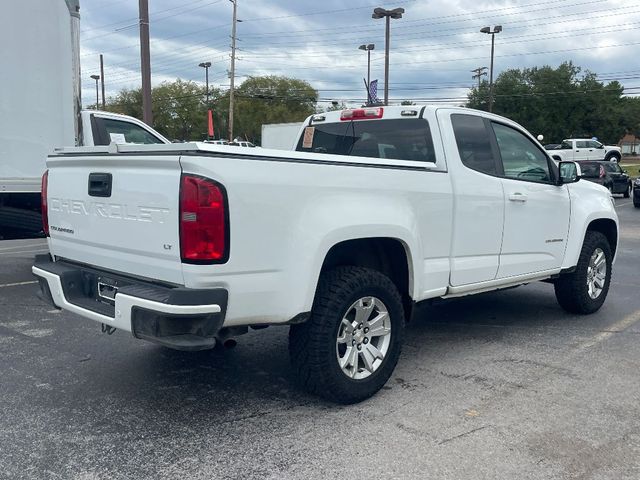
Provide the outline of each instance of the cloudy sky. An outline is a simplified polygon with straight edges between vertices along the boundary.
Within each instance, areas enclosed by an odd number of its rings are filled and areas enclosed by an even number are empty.
[[[384,20],[371,19],[372,9],[378,6],[390,9],[402,6],[406,11],[402,19],[391,21],[390,101],[411,99],[419,103],[461,103],[473,82],[471,69],[489,65],[491,38],[478,30],[485,26],[503,25],[503,32],[496,36],[495,75],[506,69],[550,65],[554,67],[567,60],[598,74],[601,80],[619,80],[630,95],[640,94],[640,3],[636,0],[419,0],[382,1],[238,0],[238,57],[236,68],[239,83],[249,75],[284,75],[306,80],[319,91],[320,100],[338,100],[359,105],[365,98],[363,79],[366,75],[366,52],[357,49],[361,43],[375,43],[371,59],[371,79],[379,78],[381,98],[384,78]],[[197,67],[200,62],[211,61],[210,84],[223,89],[228,88],[232,7],[230,0],[149,0],[151,43],[152,84],[180,78],[204,83],[204,69]],[[107,97],[122,88],[140,86],[138,0],[81,0],[81,51],[84,104],[92,103],[95,93],[90,75],[98,72],[98,54],[104,54]]]

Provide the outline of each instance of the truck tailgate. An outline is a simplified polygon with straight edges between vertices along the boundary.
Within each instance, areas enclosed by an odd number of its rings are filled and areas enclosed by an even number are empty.
[[[179,237],[179,190],[181,170],[178,155],[90,155],[85,156],[50,157],[48,161],[48,213],[51,253],[58,257],[118,272],[183,285]]]

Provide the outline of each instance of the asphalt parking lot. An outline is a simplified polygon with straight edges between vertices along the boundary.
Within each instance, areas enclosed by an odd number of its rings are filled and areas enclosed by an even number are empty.
[[[35,296],[36,286],[30,272],[33,255],[47,250],[43,239],[0,241],[0,477],[11,479],[174,479],[271,478],[276,479],[385,478],[484,479],[640,479],[640,213],[628,199],[616,199],[621,223],[621,240],[609,298],[600,312],[587,317],[566,314],[556,303],[551,284],[538,284],[422,307],[417,320],[408,326],[407,341],[398,366],[388,385],[375,397],[357,406],[336,406],[311,397],[293,386],[286,345],[287,329],[274,327],[240,337],[236,349],[189,353],[172,351],[137,340],[119,330],[112,337],[101,333],[98,324],[47,307]]]

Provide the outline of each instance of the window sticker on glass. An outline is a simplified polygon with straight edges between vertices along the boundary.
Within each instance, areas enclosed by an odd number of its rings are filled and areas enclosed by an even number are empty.
[[[304,133],[302,148],[311,148],[313,144],[313,140],[315,131],[315,127],[306,127]]]
[[[109,134],[110,138],[110,141],[117,144],[122,144],[127,143],[125,137],[126,136],[122,133],[114,133],[110,132]]]

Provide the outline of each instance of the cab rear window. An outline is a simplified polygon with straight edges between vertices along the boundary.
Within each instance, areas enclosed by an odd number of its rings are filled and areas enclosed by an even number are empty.
[[[347,122],[319,124],[308,127],[297,143],[297,151],[377,158],[432,162],[436,161],[432,137],[428,122],[424,119],[390,119],[388,120],[359,120]]]

